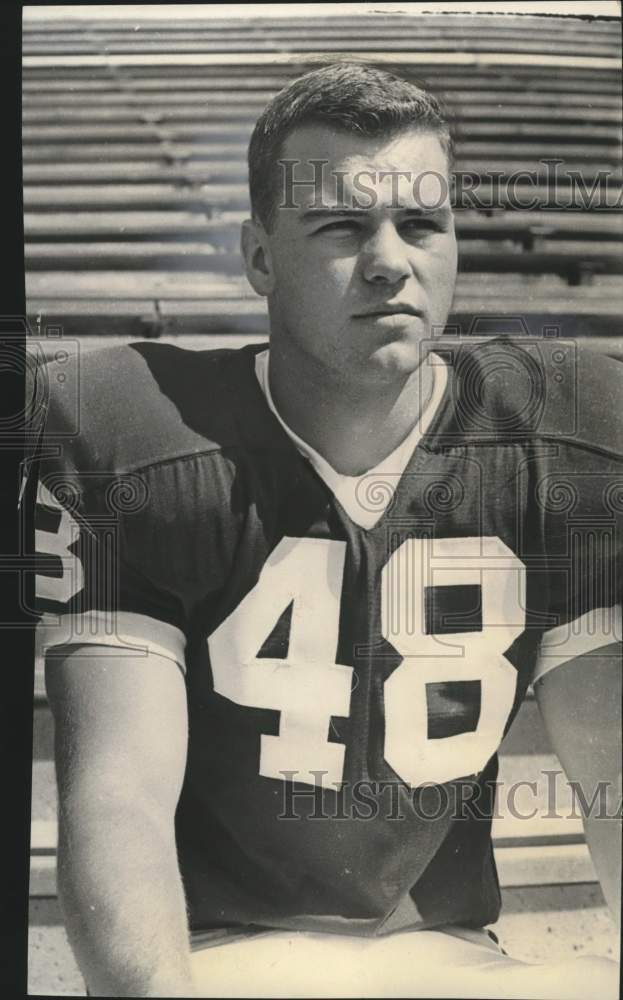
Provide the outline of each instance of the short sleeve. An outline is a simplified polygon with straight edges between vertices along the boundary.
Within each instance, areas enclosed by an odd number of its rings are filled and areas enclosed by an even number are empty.
[[[152,511],[150,492],[140,472],[103,471],[97,464],[97,442],[74,434],[63,435],[62,414],[53,412],[46,429],[38,469],[39,476],[35,509],[35,538],[36,560],[35,598],[38,620],[36,645],[38,656],[72,645],[87,644],[107,647],[117,655],[124,651],[134,656],[153,652],[171,659],[185,672],[186,623],[183,607],[167,587],[161,571],[150,573],[150,552],[158,545],[157,526],[149,524]]]
[[[544,516],[544,535],[547,548],[547,609],[551,624],[542,635],[532,681],[538,680],[551,670],[582,656],[589,656],[598,650],[622,640],[621,606],[623,567],[623,463],[618,456],[599,455],[584,449],[571,449],[566,453],[560,448],[557,468],[544,477],[538,487]]]
[[[620,642],[623,636],[621,602],[607,607],[593,608],[574,619],[545,632],[540,643],[532,681],[540,680],[547,672],[580,656],[588,655],[605,646]]]

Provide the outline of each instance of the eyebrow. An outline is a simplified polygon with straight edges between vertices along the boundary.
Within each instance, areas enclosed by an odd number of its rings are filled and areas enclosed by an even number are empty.
[[[368,215],[369,210],[352,208],[348,209],[338,208],[325,208],[323,209],[311,208],[303,212],[300,218],[304,221],[311,220],[315,221],[327,218],[362,216]]]
[[[371,209],[343,208],[315,208],[311,207],[303,212],[300,217],[301,221],[319,221],[344,217],[368,217]],[[452,212],[447,204],[428,208],[422,206],[412,207],[397,207],[394,211],[401,212],[408,216],[419,217],[429,217],[433,215],[449,216]]]

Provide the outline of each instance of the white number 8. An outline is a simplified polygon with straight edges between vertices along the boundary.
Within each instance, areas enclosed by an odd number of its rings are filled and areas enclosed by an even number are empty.
[[[498,537],[442,539],[408,539],[394,553],[383,570],[382,611],[382,634],[404,658],[402,663],[385,682],[385,760],[413,788],[429,782],[440,783],[480,771],[498,747],[515,696],[516,670],[503,654],[525,628],[525,566]],[[428,739],[426,685],[455,681],[476,681],[480,683],[480,713],[475,731],[435,739]],[[480,590],[482,630],[441,636],[424,633],[426,587],[454,586],[475,584]]]

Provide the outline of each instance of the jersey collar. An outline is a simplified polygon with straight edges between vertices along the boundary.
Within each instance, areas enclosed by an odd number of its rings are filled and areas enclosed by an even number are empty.
[[[258,383],[269,408],[298,451],[306,458],[354,523],[367,530],[373,527],[378,522],[393,499],[396,487],[415,449],[433,421],[445,392],[448,378],[447,363],[436,354],[429,355],[433,368],[433,385],[430,398],[418,421],[400,445],[374,467],[359,475],[353,476],[338,473],[323,456],[297,435],[286,423],[278,412],[270,391],[269,380],[269,350],[265,349],[255,355],[255,372]],[[360,496],[365,496],[364,483],[369,483],[371,477],[393,485],[383,492],[383,503],[371,509],[361,503]]]

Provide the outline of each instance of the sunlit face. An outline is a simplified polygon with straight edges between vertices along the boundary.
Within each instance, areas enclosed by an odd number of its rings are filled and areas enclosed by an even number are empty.
[[[259,290],[268,297],[272,338],[277,344],[288,338],[300,352],[334,372],[357,378],[390,378],[411,373],[420,361],[420,344],[446,322],[455,284],[457,252],[449,192],[447,158],[436,135],[410,128],[389,139],[373,139],[342,132],[332,132],[321,126],[309,126],[294,131],[284,144],[283,159],[299,161],[292,172],[294,181],[316,179],[317,185],[293,184],[281,200],[295,206],[278,208],[272,230],[265,238],[270,277]],[[309,163],[313,160],[328,160],[321,171]]]

